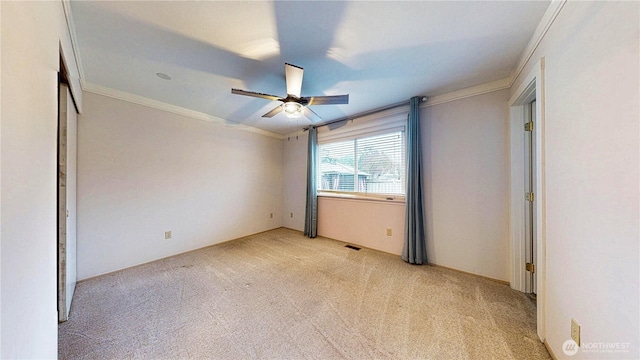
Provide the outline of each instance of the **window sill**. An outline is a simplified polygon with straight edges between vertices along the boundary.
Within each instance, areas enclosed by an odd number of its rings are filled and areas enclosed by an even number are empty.
[[[328,192],[322,191],[318,191],[318,197],[335,198],[339,199],[352,200],[361,200],[379,202],[405,204],[405,197],[396,195],[387,195],[387,196],[379,194],[374,195],[370,195],[354,193]]]

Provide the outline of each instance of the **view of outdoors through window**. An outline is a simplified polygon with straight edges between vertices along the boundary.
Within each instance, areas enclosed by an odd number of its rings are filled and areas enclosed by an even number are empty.
[[[405,146],[404,131],[394,131],[396,132],[344,141],[320,144],[319,149],[319,177],[318,186],[320,190],[368,193],[405,195]]]

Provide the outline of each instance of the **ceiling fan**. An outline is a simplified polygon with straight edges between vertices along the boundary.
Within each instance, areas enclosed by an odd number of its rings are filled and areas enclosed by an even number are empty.
[[[283,103],[262,116],[270,118],[283,111],[287,117],[296,118],[303,115],[313,121],[318,121],[322,119],[313,111],[307,106],[314,105],[327,105],[348,104],[350,95],[322,96],[301,97],[301,90],[303,75],[303,68],[285,62],[285,75],[287,92],[287,96],[283,98],[278,96],[236,89],[230,90],[234,94],[263,98],[274,101],[280,101]]]

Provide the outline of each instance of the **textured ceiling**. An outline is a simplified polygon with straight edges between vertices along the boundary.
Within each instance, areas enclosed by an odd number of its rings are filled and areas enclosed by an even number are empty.
[[[407,100],[414,95],[432,96],[509,77],[550,1],[468,2],[363,2],[270,2],[239,1],[191,2],[124,1],[106,2],[71,1],[71,8],[76,34],[78,51],[85,84],[117,90],[200,112],[223,119],[282,134],[294,131],[311,123],[308,119],[291,120],[281,113],[270,119],[260,117],[279,103],[267,100],[230,94],[231,87],[286,97],[284,62],[305,68],[301,96],[350,94],[350,104],[313,106],[313,110],[326,121]],[[164,80],[155,75],[159,72],[168,74],[172,80]]]

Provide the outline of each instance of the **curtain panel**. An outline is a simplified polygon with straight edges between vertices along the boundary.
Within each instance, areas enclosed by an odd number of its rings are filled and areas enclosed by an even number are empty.
[[[405,230],[404,243],[402,255],[403,260],[412,264],[426,264],[427,260],[425,234],[422,181],[422,168],[419,109],[420,97],[414,97],[410,99],[410,109],[408,117],[407,134],[407,163],[406,200]]]
[[[308,130],[308,145],[307,168],[307,187],[306,200],[305,221],[304,234],[310,238],[315,238],[317,235],[317,216],[318,212],[317,185],[317,167],[318,163],[317,158],[318,147],[317,140],[317,127],[310,127]]]

